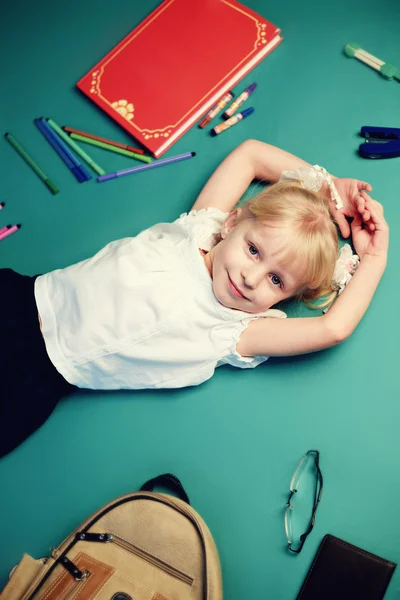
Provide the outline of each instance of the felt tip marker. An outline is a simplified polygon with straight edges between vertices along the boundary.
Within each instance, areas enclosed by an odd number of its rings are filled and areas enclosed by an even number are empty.
[[[4,209],[5,203],[6,202],[1,202],[3,203],[0,203],[0,211],[3,207]]]
[[[207,126],[210,121],[232,100],[234,96],[233,92],[227,92],[211,110],[207,114],[203,120],[199,123],[199,128],[203,128]]]
[[[86,132],[66,126],[63,126],[62,129],[67,132],[76,134],[102,142],[111,145],[130,151],[137,154],[144,154],[144,150],[142,149],[132,147],[128,145],[105,138]]]
[[[28,154],[18,141],[9,133],[7,131],[4,135],[9,143],[13,146],[14,150],[20,155],[42,181],[46,185],[53,195],[57,194],[59,190],[55,184],[52,181],[36,163]]]
[[[35,119],[34,122],[45,138],[56,152],[71,171],[75,177],[79,182],[85,181],[85,179],[80,171],[75,167],[73,163],[69,157],[58,143],[56,139],[50,132],[53,132],[49,126],[50,131],[47,129],[47,125],[43,119]]]
[[[254,112],[254,107],[249,107],[242,112],[236,114],[227,120],[223,122],[216,126],[210,131],[211,135],[215,136],[219,134],[228,129],[242,120]]]
[[[223,118],[226,119],[230,118],[243,103],[247,100],[250,95],[255,89],[257,87],[257,83],[253,83],[245,89],[231,105],[223,114]]]
[[[101,176],[97,178],[98,182],[102,182],[128,175],[139,172],[156,168],[166,165],[182,161],[193,157],[197,154],[194,152],[189,152],[183,154],[163,159],[158,160],[149,164],[144,165],[130,168],[119,171]]]
[[[14,225],[9,228],[6,229],[8,230],[0,234],[0,240],[1,240],[7,237],[21,228],[21,225],[19,223],[18,225]]]

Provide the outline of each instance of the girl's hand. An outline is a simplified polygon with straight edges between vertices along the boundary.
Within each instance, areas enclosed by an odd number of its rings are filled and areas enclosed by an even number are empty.
[[[359,215],[364,223],[368,222],[370,217],[369,213],[365,206],[365,199],[362,194],[363,189],[371,193],[372,187],[369,183],[349,178],[338,178],[334,180],[334,184],[343,202],[344,207],[338,210],[333,202],[329,202],[330,212],[337,223],[344,238],[348,238],[350,234],[350,226],[345,217],[353,217]]]
[[[361,260],[365,255],[380,256],[384,256],[387,254],[389,242],[389,227],[383,216],[384,212],[383,206],[378,201],[374,200],[365,192],[360,192],[364,203],[364,209],[363,213],[359,212],[355,215],[351,225],[351,230],[354,247]],[[363,222],[362,214],[368,213],[368,218],[367,223]]]

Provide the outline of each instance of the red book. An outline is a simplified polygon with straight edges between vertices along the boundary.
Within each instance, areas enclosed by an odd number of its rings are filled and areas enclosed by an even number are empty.
[[[156,157],[160,156],[173,144],[213,106],[225,92],[230,90],[255,66],[282,41],[279,29],[261,16],[235,0],[164,0],[147,18],[130,33],[77,83],[77,87],[131,134]]]

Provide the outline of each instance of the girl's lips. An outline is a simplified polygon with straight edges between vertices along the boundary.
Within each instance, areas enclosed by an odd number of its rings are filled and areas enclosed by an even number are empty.
[[[228,273],[228,281],[229,287],[231,291],[236,297],[240,298],[247,299],[235,285],[232,281]]]

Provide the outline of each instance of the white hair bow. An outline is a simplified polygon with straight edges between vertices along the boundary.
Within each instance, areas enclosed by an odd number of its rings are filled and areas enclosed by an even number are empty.
[[[337,209],[343,208],[343,203],[339,194],[329,173],[322,167],[315,165],[311,167],[300,167],[294,171],[283,171],[279,181],[298,181],[303,187],[312,191],[317,192],[321,189],[322,183],[326,182],[329,188],[332,201],[335,201]]]
[[[316,165],[309,168],[305,167],[301,167],[294,171],[283,171],[279,181],[297,181],[301,184],[303,188],[316,192],[320,190],[324,181],[328,184],[332,201],[336,201],[336,208],[339,209],[344,206],[331,177],[324,168]],[[343,291],[357,268],[360,261],[358,255],[352,253],[350,244],[345,244],[341,249],[335,267],[332,280],[332,288],[338,291],[338,295]]]

